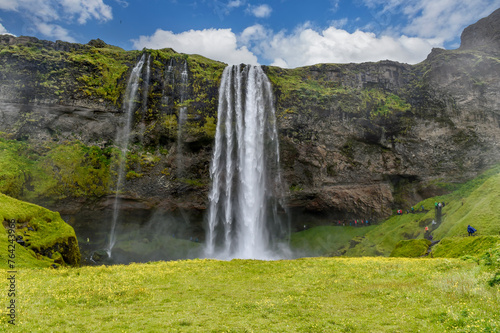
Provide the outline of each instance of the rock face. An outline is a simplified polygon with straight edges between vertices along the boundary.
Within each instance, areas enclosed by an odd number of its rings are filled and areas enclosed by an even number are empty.
[[[434,49],[425,61],[413,66],[390,61],[358,64],[325,64],[293,69],[263,67],[273,85],[280,140],[281,161],[284,177],[289,186],[288,204],[293,213],[293,224],[302,225],[304,221],[342,219],[376,219],[385,217],[395,208],[406,208],[423,198],[444,193],[451,184],[462,182],[500,161],[500,94],[499,21],[497,12],[464,30],[460,50]],[[143,70],[134,119],[132,141],[129,147],[123,209],[140,220],[147,220],[155,211],[183,213],[186,221],[199,221],[186,228],[203,238],[202,217],[206,207],[209,183],[209,171],[216,120],[218,89],[224,64],[199,57],[179,54],[171,50],[124,51],[98,40],[85,45],[42,41],[29,37],[4,36],[0,36],[0,130],[6,147],[17,147],[20,156],[16,163],[25,166],[24,172],[13,171],[16,181],[7,186],[0,182],[0,191],[47,206],[73,218],[75,228],[102,227],[101,218],[110,214],[113,183],[114,143],[116,131],[123,121],[122,102],[127,79],[138,58],[146,51],[149,60]],[[181,108],[187,111],[187,121],[180,127],[178,120]],[[185,67],[188,75],[187,89],[180,84]]]
[[[465,28],[461,36],[461,44],[460,49],[487,48],[497,52],[500,48],[500,9],[498,9],[487,17],[480,20],[477,23]]]

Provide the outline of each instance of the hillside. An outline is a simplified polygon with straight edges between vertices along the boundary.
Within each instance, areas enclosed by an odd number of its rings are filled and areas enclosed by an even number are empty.
[[[500,218],[498,213],[500,209],[500,166],[487,171],[478,177],[462,185],[457,189],[449,194],[430,198],[415,204],[416,212],[407,214],[405,208],[403,215],[394,215],[377,225],[368,227],[330,226],[318,227],[292,235],[292,244],[306,252],[317,255],[374,256],[389,256],[401,241],[409,240],[428,239],[431,234],[434,241],[442,241],[433,248],[431,255],[437,257],[460,257],[467,254],[475,256],[481,256],[488,250],[500,246]],[[436,215],[437,211],[434,207],[436,202],[446,202],[441,212],[441,222]],[[471,225],[476,229],[479,236],[467,237],[467,225]],[[410,244],[406,246],[418,246],[419,242]],[[418,255],[427,254],[428,243],[424,252]],[[429,232],[424,231],[427,225]],[[423,205],[425,211],[420,211]],[[470,242],[476,242],[473,247]],[[433,220],[438,223],[432,225]]]

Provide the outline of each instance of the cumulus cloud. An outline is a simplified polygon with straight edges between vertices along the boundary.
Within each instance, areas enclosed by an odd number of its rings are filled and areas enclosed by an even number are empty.
[[[199,54],[209,58],[231,64],[247,63],[250,64],[257,64],[257,57],[244,46],[238,47],[237,40],[237,36],[229,29],[215,29],[191,30],[177,34],[169,31],[158,29],[152,36],[141,36],[137,39],[132,41],[135,48],[140,49],[145,47],[154,49],[167,48],[172,48],[178,52],[190,54]]]
[[[309,24],[305,24],[289,34],[283,31],[276,34],[260,25],[251,26],[244,30],[240,37],[241,43],[248,45],[253,52],[263,58],[267,59],[272,65],[282,67],[297,67],[321,63],[339,63],[377,61],[387,59],[408,63],[416,63],[424,60],[432,48],[439,45],[439,40],[426,39],[404,36],[397,37],[383,36],[378,37],[373,33],[358,30],[352,33],[333,27],[333,26],[321,31],[315,31]]]
[[[58,25],[54,24],[50,24],[43,22],[34,23],[37,30],[38,31],[43,34],[43,35],[52,37],[58,39],[58,40],[62,40],[70,42],[75,42],[74,38],[72,38],[69,34],[68,30]]]
[[[269,5],[265,4],[257,6],[249,6],[247,10],[248,12],[258,18],[266,18],[270,16],[272,11],[272,9]]]
[[[61,23],[67,23],[76,20],[77,23],[84,24],[93,19],[100,21],[107,21],[112,19],[112,9],[101,0],[18,0],[14,1],[10,0],[0,0],[0,10],[19,12],[34,29],[45,36],[61,39],[68,41],[74,41],[69,32],[61,26]]]

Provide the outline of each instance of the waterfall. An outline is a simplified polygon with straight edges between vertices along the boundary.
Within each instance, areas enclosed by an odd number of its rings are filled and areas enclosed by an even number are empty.
[[[275,259],[286,257],[286,239],[289,234],[289,224],[283,201],[284,193],[279,164],[279,145],[271,84],[262,69],[257,66],[227,66],[223,73],[219,93],[218,117],[214,149],[210,171],[212,180],[212,187],[209,195],[208,222],[206,238],[206,256],[226,259],[233,258]]]
[[[146,65],[146,76],[144,82],[143,94],[142,99],[142,118],[143,118],[148,115],[147,114],[147,105],[149,89],[150,73],[150,62],[151,56],[149,53]]]
[[[106,250],[110,258],[111,256],[112,250],[116,242],[116,228],[120,210],[120,191],[122,190],[125,174],[126,158],[129,140],[134,109],[134,103],[137,93],[140,81],[140,76],[145,59],[144,53],[133,69],[128,81],[124,97],[123,108],[125,121],[123,127],[117,131],[116,142],[120,151],[118,171],[117,176],[118,176],[116,184],[115,195],[113,206],[113,214],[109,242]]]
[[[182,178],[184,166],[183,155],[183,135],[185,130],[184,126],[187,120],[187,107],[183,105],[186,99],[188,87],[188,76],[187,61],[185,61],[183,67],[183,71],[181,72],[180,91],[180,103],[181,105],[179,109],[178,120],[177,146],[177,176]]]

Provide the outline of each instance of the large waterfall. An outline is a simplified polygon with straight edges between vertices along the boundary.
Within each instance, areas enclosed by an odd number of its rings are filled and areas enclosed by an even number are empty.
[[[219,94],[218,117],[214,149],[211,167],[212,186],[209,197],[208,225],[206,239],[206,256],[225,259],[234,258],[274,259],[286,257],[286,241],[289,231],[287,215],[283,206],[283,191],[279,163],[279,145],[271,84],[261,68],[254,66],[227,66],[223,73]]]
[[[133,69],[128,81],[123,102],[124,122],[122,128],[117,131],[116,142],[120,151],[119,162],[117,174],[117,179],[115,191],[115,196],[113,206],[113,211],[111,228],[108,245],[106,250],[110,258],[111,256],[112,250],[116,242],[116,228],[119,217],[120,209],[120,192],[122,189],[125,176],[126,157],[129,143],[132,120],[133,117],[135,101],[140,81],[140,76],[145,60],[145,56],[144,53]]]

